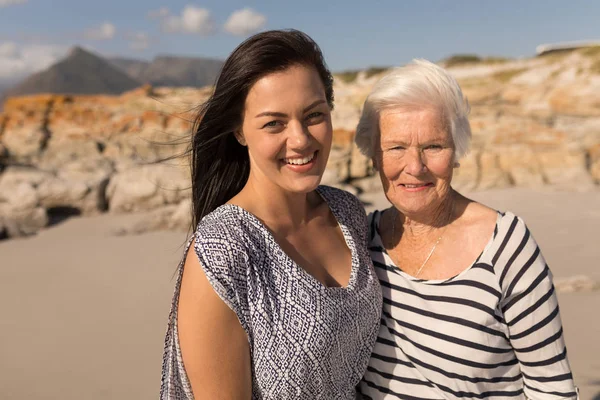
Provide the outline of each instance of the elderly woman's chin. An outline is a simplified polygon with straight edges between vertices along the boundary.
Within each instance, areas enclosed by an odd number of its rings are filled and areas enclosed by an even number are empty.
[[[430,213],[437,209],[452,196],[453,190],[451,186],[451,175],[446,179],[441,180],[434,179],[418,184],[411,184],[399,182],[390,182],[387,177],[382,174],[380,176],[386,197],[391,204],[402,213],[409,216],[417,216],[424,213]]]

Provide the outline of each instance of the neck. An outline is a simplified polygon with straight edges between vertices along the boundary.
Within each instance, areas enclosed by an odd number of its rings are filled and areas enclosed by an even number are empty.
[[[261,179],[251,175],[246,184],[240,193],[240,197],[250,199],[245,204],[247,209],[258,217],[272,229],[285,231],[289,229],[294,229],[304,224],[309,220],[312,207],[314,200],[312,193],[294,193],[285,191],[267,179]]]
[[[402,230],[403,234],[408,234],[412,236],[417,236],[426,235],[443,229],[452,222],[454,218],[454,214],[456,198],[452,190],[436,207],[425,212],[417,213],[412,214],[408,213],[400,215],[398,221],[402,226]]]

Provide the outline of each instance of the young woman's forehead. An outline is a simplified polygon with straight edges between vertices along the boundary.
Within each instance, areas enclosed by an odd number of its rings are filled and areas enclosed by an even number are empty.
[[[305,67],[297,67],[295,68],[289,68],[284,71],[266,75],[257,81],[251,88],[246,99],[246,109],[263,108],[273,108],[273,111],[277,111],[276,108],[286,104],[311,103],[318,99],[325,99],[325,91],[318,74],[313,68]]]

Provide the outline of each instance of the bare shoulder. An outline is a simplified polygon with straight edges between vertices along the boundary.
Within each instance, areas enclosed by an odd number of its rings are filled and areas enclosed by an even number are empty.
[[[485,234],[492,232],[495,227],[497,221],[498,215],[497,211],[485,205],[465,197],[461,196],[458,207],[460,224],[471,231],[471,232]]]

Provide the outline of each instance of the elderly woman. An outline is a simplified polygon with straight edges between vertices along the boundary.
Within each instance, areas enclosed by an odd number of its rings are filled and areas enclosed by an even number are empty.
[[[468,117],[469,107],[458,84],[444,69],[424,60],[416,60],[407,66],[393,70],[376,85],[367,99],[357,130],[356,142],[362,152],[370,156],[380,176],[385,194],[393,207],[372,213],[369,218],[369,248],[384,294],[382,323],[368,369],[359,387],[365,398],[441,399],[474,398],[553,399],[578,397],[567,358],[557,300],[552,281],[552,276],[536,242],[522,219],[509,212],[499,212],[462,196],[451,187],[453,172],[469,149],[471,133]]]

